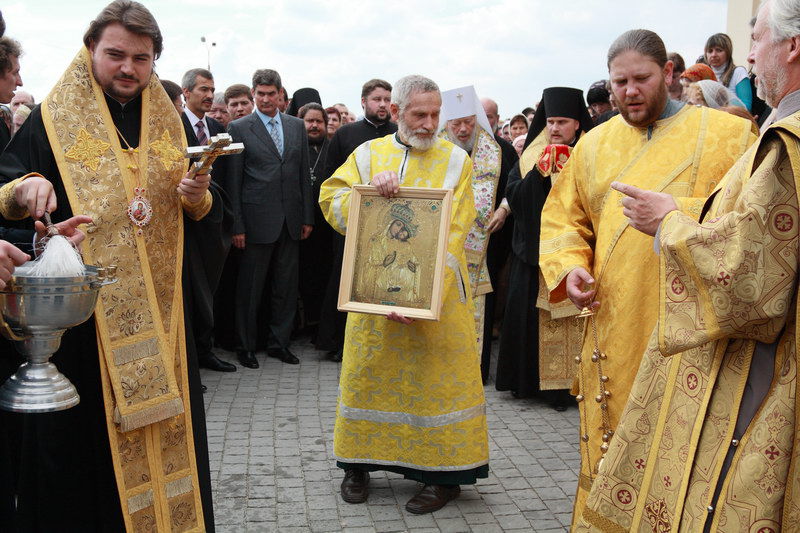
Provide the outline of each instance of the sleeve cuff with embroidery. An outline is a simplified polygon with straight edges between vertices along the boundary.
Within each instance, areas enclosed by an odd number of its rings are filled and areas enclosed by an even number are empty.
[[[195,203],[188,201],[184,195],[180,197],[182,206],[189,217],[196,221],[200,220],[206,216],[211,209],[213,201],[213,198],[211,192],[207,190],[201,200]]]
[[[27,178],[35,176],[40,177],[42,176],[33,172],[5,184],[0,189],[0,213],[6,220],[20,220],[26,218],[29,214],[26,206],[19,206],[16,200],[15,191],[17,185]]]

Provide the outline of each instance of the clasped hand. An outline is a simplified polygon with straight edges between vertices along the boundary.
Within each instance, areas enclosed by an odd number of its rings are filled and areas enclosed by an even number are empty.
[[[193,204],[200,202],[203,198],[210,185],[211,179],[211,175],[207,173],[205,174],[197,174],[192,178],[191,173],[187,172],[181,180],[177,188],[178,194],[185,197],[187,201]]]

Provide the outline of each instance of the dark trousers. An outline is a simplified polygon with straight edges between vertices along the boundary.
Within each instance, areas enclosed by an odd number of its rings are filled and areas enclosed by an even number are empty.
[[[237,283],[236,326],[241,348],[250,351],[256,351],[259,330],[258,315],[265,283],[269,281],[268,348],[288,348],[297,305],[298,285],[298,265],[299,241],[291,239],[284,224],[278,240],[269,244],[258,244],[246,243],[242,256],[242,260]]]

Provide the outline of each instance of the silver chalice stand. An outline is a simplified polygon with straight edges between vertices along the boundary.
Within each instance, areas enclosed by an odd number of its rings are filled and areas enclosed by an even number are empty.
[[[33,262],[29,262],[16,269],[12,279],[0,293],[0,313],[2,317],[1,331],[3,335],[13,341],[18,351],[26,360],[0,388],[0,409],[26,413],[38,413],[65,410],[78,404],[80,399],[75,386],[48,360],[59,348],[63,332],[88,320],[94,312],[99,290],[103,286],[115,281],[116,267],[103,268],[86,265],[86,275],[78,277],[35,277],[26,274]]]

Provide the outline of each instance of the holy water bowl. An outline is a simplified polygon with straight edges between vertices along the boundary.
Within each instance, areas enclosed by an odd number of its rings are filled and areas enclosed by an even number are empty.
[[[86,265],[86,275],[77,277],[35,277],[28,274],[32,263],[28,262],[15,270],[13,278],[0,293],[0,313],[2,317],[1,331],[3,335],[13,341],[18,351],[26,360],[0,388],[0,409],[17,412],[36,413],[64,410],[76,405],[80,399],[75,387],[49,360],[59,347],[63,333],[68,329],[84,322],[93,314],[99,290],[102,286],[114,282],[115,267],[103,268]]]

